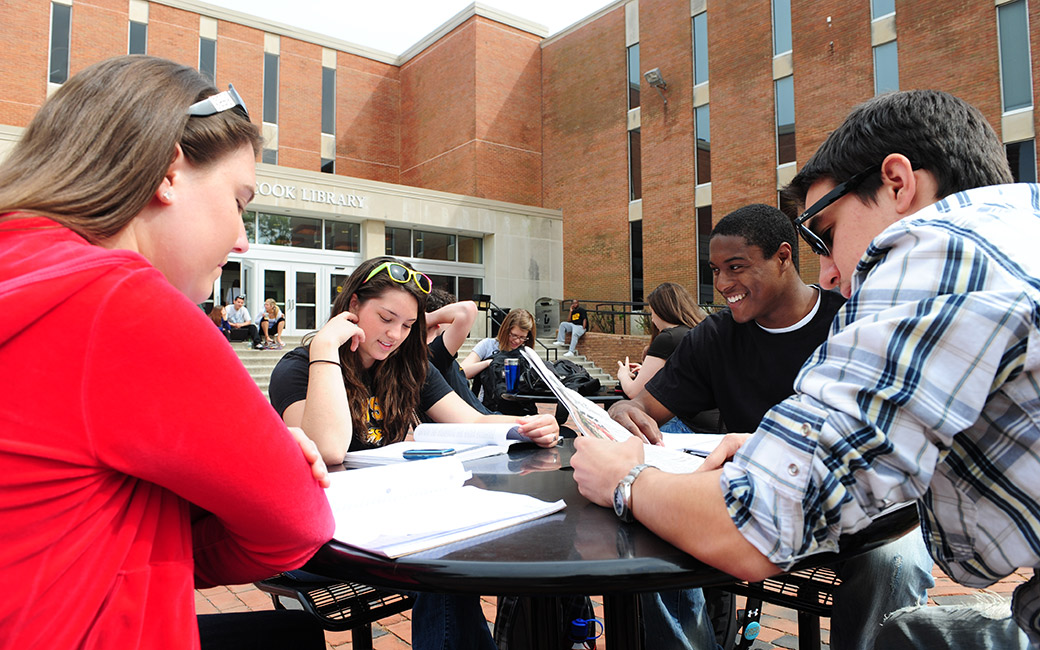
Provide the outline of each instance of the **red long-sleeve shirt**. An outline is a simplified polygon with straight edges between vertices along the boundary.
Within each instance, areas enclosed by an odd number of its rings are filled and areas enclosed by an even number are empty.
[[[139,254],[96,247],[48,219],[0,219],[0,585],[0,648],[198,648],[193,587],[253,581],[303,564],[332,534],[334,526],[328,503],[299,447],[211,321]]]

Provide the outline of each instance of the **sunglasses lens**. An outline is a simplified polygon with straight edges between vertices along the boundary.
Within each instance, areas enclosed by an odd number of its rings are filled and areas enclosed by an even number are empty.
[[[398,264],[390,264],[387,269],[392,279],[400,283],[406,283],[409,277],[409,270],[405,267]]]
[[[420,289],[429,294],[432,289],[432,282],[429,277],[424,274],[418,273],[417,272],[415,276],[416,282]]]

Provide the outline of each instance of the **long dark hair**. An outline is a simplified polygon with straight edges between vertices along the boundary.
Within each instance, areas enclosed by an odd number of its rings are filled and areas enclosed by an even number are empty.
[[[344,282],[340,292],[332,306],[331,317],[349,310],[351,298],[355,296],[361,304],[392,290],[406,292],[417,300],[416,319],[402,344],[383,361],[377,361],[373,368],[374,379],[371,393],[378,401],[382,410],[386,444],[403,440],[411,426],[417,423],[417,411],[421,390],[426,378],[428,359],[426,339],[425,308],[426,296],[411,280],[403,284],[391,279],[388,272],[381,272],[365,282],[372,270],[385,262],[394,262],[411,269],[408,264],[392,257],[385,256],[363,261]],[[365,372],[359,355],[351,351],[349,343],[341,347],[339,352],[352,420],[354,436],[363,441],[368,428],[367,422],[369,390],[361,379]]]
[[[697,304],[692,296],[682,285],[672,282],[664,282],[657,286],[647,297],[647,301],[656,316],[664,322],[693,328],[707,317],[705,313]],[[660,332],[656,325],[651,326],[651,342]]]

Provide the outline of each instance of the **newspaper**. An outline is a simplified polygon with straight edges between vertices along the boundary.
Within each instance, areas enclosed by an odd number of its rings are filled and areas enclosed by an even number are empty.
[[[633,435],[608,415],[607,411],[575,391],[564,386],[552,370],[548,368],[533,350],[521,345],[520,352],[546,383],[557,398],[567,409],[578,432],[582,435],[618,442],[629,439]],[[678,450],[646,444],[644,451],[644,462],[669,473],[689,473],[695,471],[703,462],[703,458]]]

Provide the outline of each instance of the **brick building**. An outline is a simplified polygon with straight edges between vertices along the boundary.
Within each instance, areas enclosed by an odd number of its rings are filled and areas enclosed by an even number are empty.
[[[861,0],[620,0],[551,37],[538,25],[475,3],[398,56],[191,0],[8,0],[0,6],[0,152],[10,146],[45,97],[79,69],[106,56],[142,51],[199,67],[222,88],[232,81],[263,128],[266,143],[248,223],[255,245],[229,268],[215,292],[222,297],[244,288],[252,308],[271,295],[290,308],[292,329],[303,331],[323,321],[339,281],[362,259],[386,252],[405,257],[457,294],[489,293],[499,305],[532,307],[539,296],[579,297],[588,302],[635,299],[664,280],[681,281],[705,303],[713,300],[705,237],[719,217],[748,202],[777,203],[777,191],[855,104],[887,89],[934,88],[947,90],[979,106],[1004,141],[1018,178],[1036,180],[1036,88],[1040,79],[1040,0]],[[802,275],[816,278],[817,260],[802,250]]]

